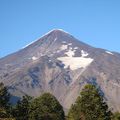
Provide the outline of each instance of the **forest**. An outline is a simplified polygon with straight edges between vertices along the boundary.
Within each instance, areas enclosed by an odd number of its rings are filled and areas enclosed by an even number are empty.
[[[11,95],[9,92],[7,87],[5,87],[3,83],[0,83],[0,120],[120,120],[120,113],[118,112],[113,113],[109,108],[107,104],[104,99],[104,96],[100,94],[100,93],[99,89],[95,86],[91,84],[86,84],[80,93],[74,104],[72,104],[70,109],[69,109],[67,114],[66,115],[62,106],[56,98],[55,96],[54,96],[50,93],[45,93],[40,96],[36,98],[26,95],[21,98],[15,105],[12,105],[10,102]]]

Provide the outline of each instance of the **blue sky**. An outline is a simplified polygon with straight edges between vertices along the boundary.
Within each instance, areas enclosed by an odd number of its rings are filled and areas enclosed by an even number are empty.
[[[80,40],[96,47],[108,49],[108,50],[120,52],[120,0],[0,0],[0,57],[6,56],[7,55],[18,50],[24,46],[37,38],[38,38],[50,30],[55,28],[59,28],[69,32],[70,33]]]

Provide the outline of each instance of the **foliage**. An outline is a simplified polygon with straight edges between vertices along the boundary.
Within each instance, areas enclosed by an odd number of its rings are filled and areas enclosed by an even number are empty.
[[[120,120],[120,113],[118,112],[117,112],[113,114],[113,119],[111,120]]]
[[[65,120],[65,116],[64,113],[63,108],[54,96],[49,93],[45,93],[39,97],[33,100],[32,97],[25,95],[27,96],[23,96],[23,98],[17,102],[17,103],[14,107],[9,104],[10,95],[7,89],[8,88],[4,86],[3,83],[0,83],[0,120]],[[87,84],[89,85],[86,85],[80,94],[75,103],[71,107],[68,114],[67,120],[111,120],[111,113],[108,109],[108,107],[100,93],[100,91],[93,85]],[[112,118],[112,120],[120,120],[120,113],[115,113]]]
[[[17,119],[15,120],[28,120],[29,118],[29,114],[30,106],[32,99],[32,97],[25,95],[27,96],[23,96],[23,98],[17,102],[16,106],[15,107],[14,109],[13,107],[13,113],[12,111],[13,116]]]
[[[6,108],[10,105],[9,104],[10,95],[7,89],[7,87],[5,87],[3,83],[0,83],[0,107],[5,108]]]
[[[29,120],[63,120],[65,119],[64,112],[62,107],[55,97],[49,93],[44,93],[43,95],[38,98],[36,98],[33,102],[31,106],[31,111]]]
[[[2,108],[0,108],[0,118],[3,118],[8,117],[6,110]]]
[[[74,105],[73,104],[68,114],[68,120],[111,120],[111,113],[108,109],[108,107],[103,98],[100,94],[98,89],[95,89],[97,88],[93,85],[89,84],[85,86],[80,95],[77,99]]]
[[[10,114],[10,105],[9,101],[10,99],[10,95],[8,91],[7,87],[5,87],[3,83],[0,83],[0,117],[1,119],[12,116]]]

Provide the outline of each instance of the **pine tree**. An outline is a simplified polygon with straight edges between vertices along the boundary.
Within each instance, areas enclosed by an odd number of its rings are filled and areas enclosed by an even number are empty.
[[[64,112],[62,107],[55,97],[49,93],[44,93],[43,95],[38,98],[36,98],[33,102],[31,106],[31,111],[29,120],[65,120]]]
[[[0,118],[3,118],[10,117],[10,112],[9,114],[10,110],[10,105],[9,101],[10,99],[10,95],[8,91],[7,87],[5,87],[3,83],[0,83]]]
[[[9,105],[10,94],[9,93],[7,87],[5,87],[3,83],[0,83],[0,107],[5,108],[7,108]]]
[[[13,113],[13,115],[16,119],[17,120],[29,120],[29,114],[30,106],[32,99],[32,97],[25,95],[27,96],[23,96],[23,98],[17,102],[17,103],[14,109],[13,110],[12,115]]]
[[[108,109],[108,107],[103,98],[103,96],[101,96],[99,90],[93,85],[89,84],[85,86],[80,95],[77,99],[74,105],[73,104],[68,114],[68,120],[111,120],[111,113]]]

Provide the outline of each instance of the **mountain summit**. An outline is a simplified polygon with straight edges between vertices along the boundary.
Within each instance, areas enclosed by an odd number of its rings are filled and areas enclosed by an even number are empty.
[[[78,40],[74,37],[68,33],[61,30],[57,29],[49,32],[36,41],[28,45],[22,49],[12,54],[0,59],[0,82],[2,82],[9,87],[9,90],[13,96],[17,96],[20,97],[26,94],[30,95],[35,97],[40,95],[45,92],[49,92],[56,96],[65,109],[69,109],[71,105],[75,101],[81,90],[85,84],[90,83],[96,85],[101,90],[101,94],[103,94],[105,99],[108,103],[111,108],[116,111],[120,111],[120,53],[111,52],[107,50],[95,48]]]

